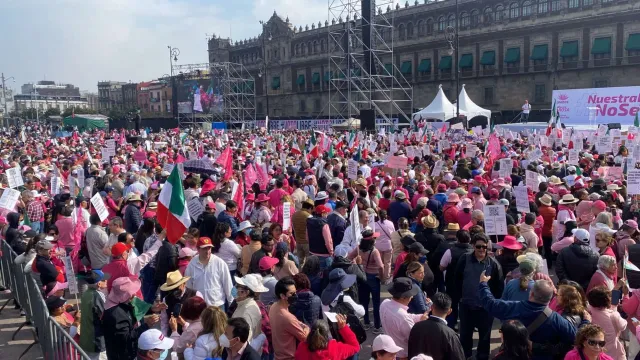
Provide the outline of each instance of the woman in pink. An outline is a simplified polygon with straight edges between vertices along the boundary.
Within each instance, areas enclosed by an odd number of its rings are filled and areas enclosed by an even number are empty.
[[[60,214],[61,218],[54,223],[58,229],[59,234],[58,239],[58,246],[70,252],[73,250],[76,244],[74,242],[74,230],[75,228],[72,217],[72,208],[67,206],[68,207],[63,208]]]
[[[600,326],[592,324],[581,327],[576,336],[575,348],[567,353],[564,360],[613,360],[615,359],[605,353],[605,347],[609,348],[609,344],[605,339],[605,332]]]
[[[384,210],[379,210],[379,220],[376,224],[376,228],[379,232],[380,235],[375,242],[375,246],[380,253],[384,267],[384,274],[388,279],[391,275],[392,247],[391,235],[395,230],[393,223],[387,219],[387,212]]]
[[[590,312],[592,319],[591,323],[599,326],[604,334],[604,336],[600,337],[599,341],[606,341],[606,347],[602,346],[605,353],[615,360],[626,360],[624,344],[619,339],[621,332],[625,330],[628,322],[621,317],[615,306],[612,307],[611,298],[611,291],[603,287],[596,287],[587,294],[588,304],[588,311]],[[581,339],[578,334],[577,340]],[[596,359],[603,359],[602,356]]]
[[[570,221],[565,223],[565,232],[563,236],[560,240],[556,242],[551,245],[551,250],[556,253],[558,253],[563,249],[569,246],[575,242],[576,236],[581,237],[587,237],[587,240],[589,235],[588,231],[581,229],[580,230],[576,229],[577,225],[576,221]]]
[[[587,288],[587,294],[593,289],[597,287],[606,287],[609,291],[613,290],[617,282],[617,273],[618,269],[615,257],[606,255],[603,255],[598,258],[598,268],[592,277]]]
[[[458,224],[460,228],[464,228],[470,221],[471,223],[471,212],[473,209],[473,203],[471,199],[469,198],[464,198],[461,203],[460,207],[461,207],[460,211],[458,213]]]
[[[588,230],[591,223],[595,218],[592,208],[593,208],[593,202],[588,200],[581,200],[578,204],[576,208],[576,215],[579,227]]]

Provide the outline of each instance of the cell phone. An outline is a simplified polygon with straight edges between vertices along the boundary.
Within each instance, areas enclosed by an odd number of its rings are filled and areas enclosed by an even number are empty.
[[[638,319],[634,317],[633,317],[630,319],[634,322],[638,322]]]
[[[612,303],[613,305],[617,305],[619,304],[622,297],[622,291],[620,290],[612,290]]]

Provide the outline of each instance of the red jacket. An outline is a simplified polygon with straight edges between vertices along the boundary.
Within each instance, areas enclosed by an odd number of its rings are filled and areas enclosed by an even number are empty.
[[[542,230],[542,237],[552,237],[552,231],[553,223],[555,219],[556,215],[556,209],[550,206],[541,205],[539,208],[539,214],[544,218],[544,224]]]
[[[454,223],[458,223],[458,213],[459,211],[457,207],[457,204],[453,203],[446,203],[443,209],[443,216],[445,224]]]
[[[299,344],[296,351],[295,356],[296,359],[323,360],[344,360],[354,355],[359,352],[360,346],[353,331],[348,326],[344,326],[339,332],[344,341],[345,342],[339,342],[335,340],[330,340],[326,349],[311,352],[308,348],[306,341]]]
[[[127,261],[123,259],[116,259],[118,260],[113,260],[102,268],[102,272],[110,274],[110,278],[107,281],[107,285],[109,293],[112,288],[113,281],[121,277],[127,277],[132,275],[129,270],[127,265]]]

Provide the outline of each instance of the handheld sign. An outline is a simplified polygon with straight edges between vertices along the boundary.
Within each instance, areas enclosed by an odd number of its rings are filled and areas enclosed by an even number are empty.
[[[640,169],[630,169],[628,170],[627,181],[627,191],[628,195],[640,195]]]
[[[8,184],[10,188],[15,188],[24,185],[24,183],[21,172],[20,168],[16,167],[13,167],[6,170],[6,175],[8,180]]]
[[[68,287],[70,294],[77,295],[78,293],[78,287],[76,278],[72,264],[71,258],[70,256],[67,256],[63,257],[67,279]]]
[[[526,186],[517,186],[515,187],[514,188],[514,193],[516,200],[517,211],[528,213],[530,212],[530,206],[528,197],[527,188]]]
[[[283,231],[289,230],[291,227],[291,203],[287,202],[286,202],[284,203],[283,204]]]
[[[3,191],[1,198],[0,196],[0,208],[3,208],[8,210],[13,211],[18,200],[20,196],[20,192],[16,190],[8,188]]]
[[[90,201],[100,218],[101,222],[105,221],[108,217],[108,211],[104,203],[104,202],[99,193],[96,193],[95,195],[91,197]]]
[[[507,235],[507,227],[505,209],[503,205],[484,205],[485,221],[485,227],[487,235]]]
[[[349,159],[348,164],[348,169],[347,167],[348,173],[348,178],[352,180],[353,180],[357,179],[358,163],[358,162],[352,159]]]
[[[195,220],[197,220],[202,213],[204,212],[204,208],[199,198],[194,198],[187,202],[187,205],[188,211],[191,217]]]
[[[403,156],[390,156],[387,162],[387,167],[394,169],[405,169],[408,163],[408,158]]]

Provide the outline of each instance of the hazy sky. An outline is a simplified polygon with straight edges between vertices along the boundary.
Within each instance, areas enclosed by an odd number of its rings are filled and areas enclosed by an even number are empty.
[[[284,19],[287,15],[295,26],[324,22],[328,16],[327,0],[76,0],[0,0],[0,70],[6,77],[15,76],[15,81],[6,85],[19,93],[21,84],[45,79],[74,84],[82,90],[97,92],[97,81],[110,80],[138,82],[158,78],[170,72],[167,45],[180,48],[179,64],[204,63],[208,62],[206,34],[215,34],[237,40],[257,36],[261,30],[259,20],[268,20],[275,9]]]

